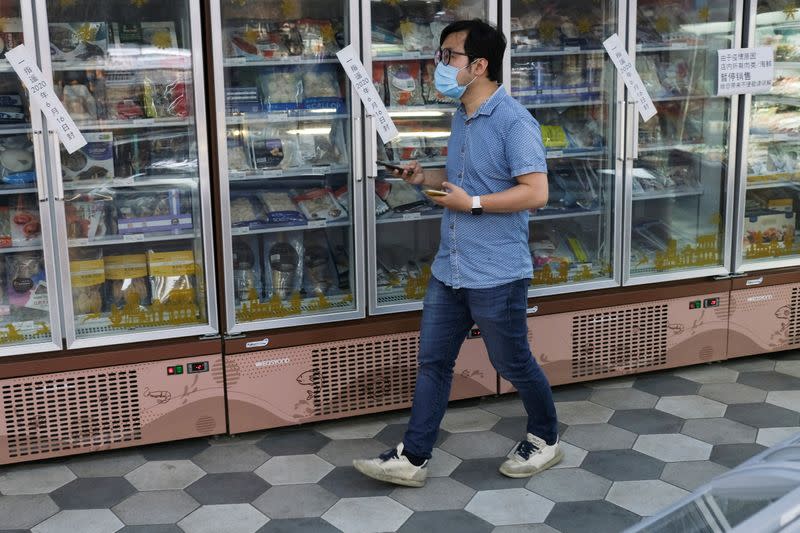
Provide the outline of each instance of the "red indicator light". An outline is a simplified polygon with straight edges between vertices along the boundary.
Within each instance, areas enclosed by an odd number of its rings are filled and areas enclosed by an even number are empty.
[[[175,368],[173,367],[167,367],[167,371],[168,375],[172,375],[175,374]]]

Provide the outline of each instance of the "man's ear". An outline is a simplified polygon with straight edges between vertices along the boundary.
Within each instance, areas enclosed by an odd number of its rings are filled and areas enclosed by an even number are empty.
[[[474,69],[473,74],[480,77],[486,74],[488,77],[488,60],[484,58],[478,58],[473,65]]]

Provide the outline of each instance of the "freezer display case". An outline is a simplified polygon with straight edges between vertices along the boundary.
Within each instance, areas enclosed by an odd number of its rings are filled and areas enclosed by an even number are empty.
[[[747,5],[750,12],[747,45],[754,47],[771,46],[774,50],[774,80],[771,90],[767,93],[745,96],[740,174],[738,230],[735,245],[735,266],[737,271],[800,265],[800,243],[796,241],[798,222],[796,214],[800,208],[800,93],[800,8],[773,0],[754,0]]]
[[[527,108],[539,123],[547,153],[549,196],[548,204],[530,214],[530,251],[534,267],[531,295],[615,286],[619,283],[618,263],[622,167],[618,154],[621,150],[624,107],[615,105],[625,95],[616,71],[601,43],[613,33],[623,33],[624,23],[620,4],[613,0],[603,0],[589,3],[578,0],[539,1],[522,2],[506,0],[502,11],[509,14],[505,22],[510,48],[507,58],[507,84],[512,95]]]
[[[627,117],[626,228],[628,248],[625,253],[624,283],[631,284],[722,274],[729,272],[733,189],[738,97],[716,97],[717,50],[738,47],[741,31],[741,3],[734,0],[712,0],[708,2],[642,0],[630,4],[631,31],[628,45],[642,80],[655,105],[657,114],[646,122],[641,119],[635,105],[629,103]]]
[[[63,319],[68,348],[163,338],[166,329],[170,336],[214,334],[216,330],[212,236],[206,140],[199,4],[186,0],[171,2],[112,0],[106,2],[37,0],[36,5],[42,69],[52,77],[54,90],[89,143],[70,155],[50,131],[48,147],[62,279]]]
[[[31,110],[27,93],[5,56],[6,52],[23,43],[35,55],[34,19],[30,2],[10,1],[0,2],[0,95],[0,356],[61,349],[58,296],[48,200],[41,113]]]
[[[369,179],[366,190],[370,311],[374,314],[420,309],[431,273],[431,266],[439,245],[439,228],[443,212],[416,187],[394,178],[375,163],[377,159],[398,162],[418,160],[425,168],[444,169],[451,122],[459,102],[440,94],[434,87],[434,52],[438,48],[441,31],[455,20],[479,18],[496,24],[497,0],[411,0],[400,2],[394,0],[364,1],[362,7],[362,28],[365,45],[363,62],[373,78],[373,82],[399,132],[399,136],[385,145],[376,134],[371,115],[366,116],[365,160]]]
[[[357,6],[345,1],[304,0],[296,3],[212,1],[211,5],[216,94],[222,214],[222,247],[225,267],[226,329],[228,333],[363,317],[361,282],[362,240],[362,170],[356,162],[361,161],[360,105],[351,100],[350,84],[335,54],[347,44],[359,45],[353,25],[357,24]]]

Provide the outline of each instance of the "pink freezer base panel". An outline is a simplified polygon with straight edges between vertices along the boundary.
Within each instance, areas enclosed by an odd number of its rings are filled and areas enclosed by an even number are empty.
[[[731,292],[731,308],[729,325],[728,356],[733,358],[800,347],[800,284],[785,284],[755,288],[735,290]]]
[[[224,433],[226,429],[222,356],[217,354],[187,358],[0,380],[2,403],[0,410],[0,464],[19,462]]]
[[[411,406],[416,378],[419,332],[411,332],[232,355],[226,356],[230,433],[237,433],[404,408]],[[482,339],[465,340],[456,364],[450,400],[497,394],[497,375],[487,358]]]

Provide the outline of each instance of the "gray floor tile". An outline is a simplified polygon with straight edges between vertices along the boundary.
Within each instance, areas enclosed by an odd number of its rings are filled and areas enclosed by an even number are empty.
[[[756,439],[756,443],[765,446],[770,447],[796,435],[800,435],[800,427],[783,427],[781,428],[763,428],[758,430],[758,434]]]
[[[611,481],[580,468],[569,468],[567,469],[547,470],[532,477],[526,486],[526,488],[554,502],[582,501],[603,499],[611,486]]]
[[[363,475],[352,467],[337,467],[317,484],[321,486],[340,498],[352,498],[376,496],[388,496],[397,486],[369,478]]]
[[[710,418],[708,419],[701,419],[687,420],[682,429],[682,433],[711,444],[720,444],[751,443],[756,441],[757,429],[726,418]]]
[[[339,440],[331,441],[320,450],[317,454],[318,456],[334,466],[351,466],[354,459],[369,458],[376,457],[393,446],[388,446],[374,439],[351,439],[347,440]]]
[[[732,359],[723,363],[727,367],[740,372],[753,372],[770,371],[774,369],[775,365],[775,361],[762,355],[754,355],[756,356],[751,356]]]
[[[176,524],[161,524],[159,525],[131,526],[125,526],[116,533],[184,533]]]
[[[432,452],[432,456],[428,464],[428,477],[447,477],[461,464],[462,460],[438,448],[434,448]]]
[[[192,461],[208,473],[252,472],[271,458],[271,456],[253,444],[231,444],[229,445],[214,445],[195,456]]]
[[[524,487],[529,479],[515,479],[507,477],[501,474],[498,469],[506,457],[502,457],[468,460],[462,462],[453,472],[450,477],[475,490],[489,490]]]
[[[340,500],[323,515],[323,519],[342,530],[354,533],[367,533],[389,531],[394,531],[400,528],[412,514],[412,511],[390,498],[383,496],[376,497],[350,498]]]
[[[307,455],[284,456],[274,457],[256,470],[255,474],[263,478],[272,485],[303,484],[317,482],[333,470],[334,466],[315,454],[305,454]]]
[[[526,411],[517,393],[512,393],[496,398],[487,399],[481,404],[481,408],[502,417],[515,417],[526,416]]]
[[[271,431],[261,440],[256,445],[271,456],[311,454],[319,452],[324,446],[330,442],[330,439],[311,429],[292,429],[286,430],[283,429]]]
[[[174,524],[197,508],[199,504],[191,497],[182,490],[172,490],[170,491],[154,491],[140,492],[135,494],[111,509],[125,524],[134,525],[167,524]]]
[[[781,391],[796,390],[800,389],[800,378],[777,372],[772,371],[768,372],[747,372],[741,373],[737,382],[767,391]]]
[[[90,510],[65,510],[60,512],[34,527],[31,533],[62,533],[70,531],[79,531],[83,533],[114,533],[125,525],[108,509],[92,509]]]
[[[693,461],[689,462],[683,462],[667,463],[661,476],[662,480],[689,491],[692,491],[728,470],[726,467],[710,461]]]
[[[491,533],[493,529],[492,525],[476,516],[468,512],[461,510],[451,510],[447,511],[415,512],[397,532],[402,533],[435,532],[444,532],[449,531],[461,533]]]
[[[492,428],[492,431],[510,439],[515,442],[522,440],[526,436],[527,416],[503,418]],[[563,435],[568,427],[565,423],[558,421],[558,429],[559,435]]]
[[[587,382],[586,386],[595,389],[618,389],[631,388],[636,380],[635,376],[624,376],[620,377],[601,379],[594,381]]]
[[[642,435],[638,437],[633,447],[634,450],[639,451],[657,459],[667,462],[702,460],[708,459],[712,449],[711,445],[688,436],[680,434],[657,434],[653,435]]]
[[[718,363],[697,365],[686,368],[679,369],[673,372],[674,375],[704,384],[711,383],[731,383],[736,382],[739,374],[737,371]]]
[[[4,496],[0,497],[0,528],[7,529],[25,529],[30,528],[53,515],[59,511],[58,507],[48,495],[40,494],[35,495],[11,496]]]
[[[302,518],[298,519],[272,519],[256,533],[306,533],[310,532],[317,533],[338,533],[342,530],[340,530],[324,520],[320,518]]]
[[[480,432],[452,434],[439,448],[463,460],[505,456],[515,446],[515,441],[491,431],[484,431]]]
[[[325,489],[315,484],[305,484],[303,485],[288,485],[272,487],[251,503],[253,506],[272,519],[287,519],[321,517],[339,498]]]
[[[250,503],[266,491],[270,486],[266,481],[254,473],[250,472],[238,472],[240,473],[209,474],[186,488],[185,492],[191,496],[202,505]]]
[[[155,460],[147,462],[124,477],[138,490],[142,491],[153,490],[174,490],[183,489],[206,475],[205,471],[189,460]]]
[[[478,492],[464,509],[469,512],[496,526],[544,522],[553,507],[553,502],[526,489],[518,488],[514,489],[489,490]]]
[[[200,507],[177,524],[187,533],[254,533],[270,520],[249,504],[227,504],[225,505],[208,505]]]
[[[714,446],[709,459],[714,462],[729,468],[733,468],[767,448],[758,444],[723,444]]]
[[[631,448],[636,438],[635,434],[629,431],[622,429],[610,424],[585,424],[587,425],[570,426],[561,439],[587,451]]]
[[[589,401],[617,410],[650,409],[654,407],[658,400],[658,397],[635,388],[627,388],[623,389],[594,389]]]
[[[563,458],[558,464],[553,466],[554,469],[565,468],[572,468],[580,466],[588,452],[565,441],[560,440],[559,445],[563,453]]]
[[[697,395],[687,395],[683,396],[672,396],[661,398],[654,409],[665,412],[684,419],[705,418],[715,418],[723,416],[726,409],[726,405],[711,399]]]
[[[609,421],[610,424],[637,434],[650,434],[679,432],[685,421],[677,416],[653,409],[635,409],[633,410],[620,410],[615,412]]]
[[[389,496],[414,511],[432,511],[459,510],[463,509],[475,494],[475,490],[459,482],[449,478],[429,478],[423,488],[407,488],[401,487],[394,490]]]
[[[557,415],[559,420],[568,425],[587,424],[598,424],[608,422],[614,412],[612,409],[585,400],[583,401],[568,401],[560,402],[556,404]]]
[[[491,533],[560,533],[559,531],[546,524],[539,524],[513,525],[511,526],[497,526]]]
[[[654,375],[647,375],[637,377],[633,386],[636,388],[657,396],[675,396],[696,394],[700,387],[699,383],[665,373],[661,373]]]
[[[800,425],[800,413],[773,405],[764,403],[765,404],[740,404],[728,406],[725,416],[727,418],[756,428],[777,427],[787,427]]]
[[[570,385],[558,386],[552,389],[552,393],[554,401],[559,402],[588,400],[594,390],[582,384],[576,384],[574,385]]]
[[[151,461],[186,460],[190,459],[210,446],[207,439],[191,439],[151,445],[140,448],[141,453],[146,460]]]
[[[665,466],[664,462],[634,450],[609,450],[589,452],[580,467],[612,481],[619,481],[657,479],[661,476]]]
[[[77,477],[113,477],[123,476],[146,462],[139,449],[125,449],[121,450],[106,451],[77,456],[67,459],[65,463]]]
[[[16,465],[0,467],[0,494],[8,496],[43,494],[50,493],[77,478],[65,465],[50,463],[28,463]]]
[[[669,506],[689,494],[689,492],[660,480],[639,480],[615,482],[609,491],[606,500],[641,516],[650,516]]]
[[[396,445],[402,442],[408,424],[392,424],[387,426],[374,437],[374,439],[384,444],[388,448],[396,447]],[[450,433],[440,428],[435,445],[438,446],[451,435]]]
[[[371,417],[358,417],[353,419],[337,420],[328,422],[318,423],[313,426],[315,431],[333,440],[369,438],[373,438],[382,430],[386,427],[386,423]]]
[[[766,401],[767,403],[795,411],[800,412],[800,390],[794,390],[790,391],[774,391],[768,393]]]
[[[452,434],[457,433],[470,433],[490,430],[501,418],[497,415],[479,408],[467,408],[465,409],[449,409],[446,413],[441,424],[441,428]]]
[[[776,364],[775,371],[786,374],[792,376],[800,378],[800,361],[778,361]]]
[[[556,504],[546,519],[546,524],[550,525],[563,533],[617,533],[637,523],[641,520],[639,516],[627,510],[606,501],[589,501],[587,502],[569,502]]]
[[[763,402],[766,398],[767,392],[750,386],[737,383],[732,383],[728,384],[707,384],[702,386],[698,394],[705,397],[730,405],[734,404]]]
[[[111,477],[109,478],[83,478],[74,480],[50,494],[53,500],[61,509],[94,509],[109,508],[121,502],[134,493],[136,489],[126,480],[120,477]]]

